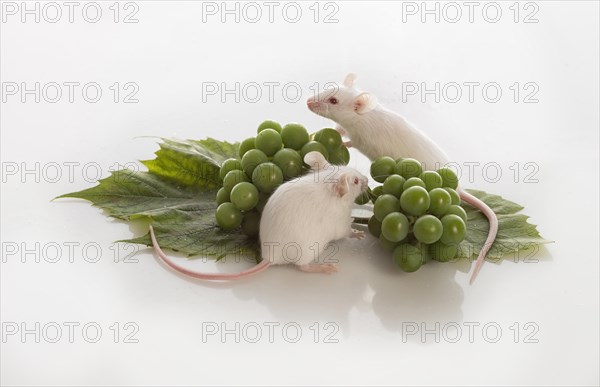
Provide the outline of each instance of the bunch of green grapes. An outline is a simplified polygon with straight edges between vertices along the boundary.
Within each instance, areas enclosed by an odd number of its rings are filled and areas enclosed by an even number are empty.
[[[304,156],[310,151],[318,151],[333,165],[347,165],[349,161],[349,152],[342,142],[342,138],[336,130],[329,128],[322,129],[311,136],[303,125],[292,123],[282,126],[273,120],[267,120],[259,125],[256,136],[248,138],[241,142],[239,149],[239,158],[228,159],[221,164],[220,174],[223,184],[216,196],[217,207],[216,214],[216,222],[223,230],[233,230],[240,226],[245,235],[256,237],[259,232],[260,216],[268,199],[278,186],[285,181],[295,178],[306,172],[308,167],[303,162]]]
[[[408,158],[395,160],[389,157],[380,157],[372,163],[370,171],[373,178],[383,184],[373,189],[370,193],[374,203],[374,214],[370,219],[368,225],[370,233],[379,239],[382,246],[392,252],[395,261],[405,272],[414,272],[430,259],[446,262],[456,257],[459,243],[465,239],[467,216],[465,210],[460,206],[461,200],[457,192],[458,178],[450,168],[442,168],[436,171],[423,171],[421,164],[416,159]]]

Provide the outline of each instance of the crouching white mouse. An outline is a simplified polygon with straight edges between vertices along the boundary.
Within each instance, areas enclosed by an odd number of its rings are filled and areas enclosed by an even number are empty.
[[[449,160],[447,155],[431,138],[411,124],[402,116],[381,106],[374,95],[366,92],[361,92],[354,88],[355,74],[349,74],[345,79],[343,85],[333,90],[326,90],[308,99],[307,105],[310,110],[319,115],[333,120],[339,125],[338,132],[349,135],[350,141],[345,143],[348,147],[353,146],[372,160],[382,156],[389,156],[393,158],[413,158],[423,163],[424,169],[434,170],[447,164]],[[496,238],[498,227],[497,215],[483,202],[459,187],[458,191],[461,199],[477,208],[488,218],[490,225],[489,234],[476,261],[470,282],[473,283],[483,264],[486,255]]]
[[[259,264],[247,270],[232,274],[215,274],[199,272],[185,268],[177,264],[164,254],[157,242],[152,226],[150,226],[150,234],[154,249],[161,260],[176,271],[195,278],[207,280],[230,280],[244,278],[260,272],[273,265],[294,264],[302,271],[312,273],[332,273],[338,270],[334,264],[319,264],[315,262],[330,242],[347,237],[363,239],[365,234],[351,229],[352,220],[351,211],[354,200],[367,189],[368,179],[351,167],[330,165],[319,152],[308,152],[303,161],[311,167],[311,172],[301,177],[294,179],[279,186],[271,196],[264,208],[261,216],[260,229],[261,254],[262,260]]]

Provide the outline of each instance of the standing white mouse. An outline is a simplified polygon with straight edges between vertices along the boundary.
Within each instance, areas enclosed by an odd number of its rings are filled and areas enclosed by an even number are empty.
[[[209,280],[230,280],[244,278],[260,272],[272,265],[287,264],[296,264],[303,272],[318,273],[332,273],[338,270],[334,264],[316,264],[317,259],[330,242],[347,237],[360,239],[364,238],[364,233],[355,231],[351,227],[352,222],[351,211],[354,200],[367,189],[368,179],[357,171],[348,167],[330,165],[319,152],[308,152],[303,161],[311,167],[311,173],[285,183],[278,187],[269,199],[262,212],[260,226],[261,255],[262,261],[253,268],[234,274],[217,274],[203,273],[187,269],[175,263],[164,254],[156,240],[152,226],[150,226],[150,235],[155,251],[164,263],[179,272],[195,278]]]
[[[341,134],[346,134],[350,137],[350,141],[345,143],[348,147],[353,146],[372,160],[382,156],[389,156],[393,158],[413,158],[423,163],[423,168],[427,170],[435,170],[447,164],[450,160],[443,150],[431,139],[424,133],[411,124],[402,116],[381,106],[374,95],[356,90],[353,85],[357,77],[353,74],[348,74],[345,79],[343,85],[333,90],[326,90],[308,99],[307,105],[310,110],[319,115],[333,120],[339,125],[338,130]],[[478,257],[470,281],[472,285],[484,262],[485,257],[496,237],[498,228],[498,222],[496,214],[483,202],[459,187],[459,192],[461,199],[477,208],[488,218],[490,225],[489,233],[485,243]]]

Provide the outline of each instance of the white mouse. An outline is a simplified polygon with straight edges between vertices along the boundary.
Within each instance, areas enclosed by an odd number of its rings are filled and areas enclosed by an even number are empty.
[[[330,242],[347,237],[363,239],[365,234],[351,229],[352,220],[351,211],[355,199],[367,189],[368,179],[351,167],[330,165],[319,152],[308,152],[303,161],[312,168],[310,173],[287,182],[278,187],[269,199],[262,212],[260,226],[261,257],[262,262],[248,270],[232,274],[213,274],[194,271],[183,267],[173,262],[161,249],[156,240],[152,226],[150,226],[150,236],[156,253],[163,262],[178,272],[198,279],[213,280],[230,280],[244,278],[260,272],[272,265],[289,264],[297,265],[300,270],[311,273],[332,273],[338,270],[334,264],[317,264],[317,259]]]
[[[429,137],[410,123],[402,116],[381,106],[374,95],[366,92],[361,92],[353,87],[356,77],[353,73],[345,77],[343,85],[331,90],[326,90],[308,99],[307,106],[312,112],[335,121],[339,125],[338,130],[341,134],[346,134],[350,137],[350,141],[345,143],[347,147],[353,146],[372,160],[382,156],[389,156],[393,158],[413,158],[422,162],[424,170],[435,170],[447,164],[449,159],[445,152]],[[485,257],[496,237],[498,228],[498,222],[496,214],[483,202],[459,187],[458,191],[461,199],[479,209],[489,220],[490,228],[486,241],[478,257],[470,281],[472,285],[483,264]]]

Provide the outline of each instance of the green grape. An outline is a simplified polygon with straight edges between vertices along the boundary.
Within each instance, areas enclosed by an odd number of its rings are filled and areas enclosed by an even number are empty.
[[[290,179],[301,175],[302,171],[303,163],[300,154],[296,151],[290,148],[285,148],[278,151],[273,158],[273,163],[279,167],[282,171],[284,179]]]
[[[447,187],[449,188],[456,189],[458,186],[458,178],[456,174],[452,169],[445,167],[437,170],[437,173],[442,177],[443,183],[443,187]]]
[[[245,172],[246,176],[251,177],[255,168],[263,163],[268,162],[268,158],[266,154],[260,150],[256,149],[251,149],[245,153],[241,160],[243,171]]]
[[[382,248],[387,251],[390,252],[394,251],[394,250],[398,245],[398,243],[387,240],[384,236],[382,232],[379,237],[379,243]]]
[[[227,230],[231,230],[236,228],[241,225],[243,215],[241,211],[236,208],[233,204],[234,203],[226,202],[218,206],[215,215],[217,223],[222,229]]]
[[[283,174],[280,168],[276,165],[272,163],[268,162],[260,165],[253,171],[252,178],[253,183],[261,192],[266,193],[272,193],[283,181]]]
[[[467,214],[466,212],[461,206],[457,205],[450,205],[448,209],[445,214],[446,215],[451,215],[451,214],[459,216],[465,223],[466,225],[467,219]]]
[[[241,160],[231,158],[226,160],[222,163],[220,170],[220,175],[221,179],[224,179],[225,175],[232,170],[242,170]]]
[[[231,201],[235,206],[238,210],[246,211],[250,210],[256,206],[258,202],[259,198],[259,194],[258,190],[252,183],[246,182],[241,182],[234,186],[230,194]]]
[[[349,162],[350,158],[350,154],[346,146],[342,145],[337,149],[330,152],[328,153],[330,154],[329,161],[332,165],[347,165]]]
[[[422,215],[426,212],[429,207],[430,203],[430,198],[428,193],[425,188],[417,186],[413,186],[405,190],[402,194],[400,198],[400,205],[403,211],[408,214],[418,216]]]
[[[421,164],[416,159],[410,158],[403,159],[395,165],[395,173],[402,176],[406,179],[410,179],[412,177],[418,177],[423,171]]]
[[[441,188],[443,183],[442,177],[436,172],[432,171],[425,171],[420,174],[420,178],[425,184],[425,188],[429,191],[436,188]]]
[[[246,139],[240,144],[239,151],[239,157],[242,158],[246,152],[252,149],[255,149],[255,137],[251,137]]]
[[[447,191],[450,194],[451,198],[451,204],[454,205],[460,205],[461,201],[460,197],[456,190],[448,187],[444,187],[443,189]]]
[[[373,203],[375,202],[377,198],[383,194],[383,186],[377,186],[371,190],[370,191],[372,198]]]
[[[281,136],[276,130],[267,128],[262,130],[256,137],[255,142],[256,148],[264,152],[268,156],[272,156],[278,151],[282,148],[283,144]]]
[[[375,237],[379,237],[381,234],[382,228],[382,224],[375,216],[371,216],[371,217],[368,222],[368,229],[371,234]]]
[[[425,183],[419,178],[417,177],[412,177],[408,179],[407,179],[404,184],[403,186],[403,190],[405,190],[411,187],[418,186],[423,188],[427,188],[426,187]]]
[[[283,143],[286,148],[290,148],[296,150],[300,150],[304,145],[310,141],[309,134],[305,127],[299,124],[295,123],[290,123],[285,125],[281,131],[281,135]]]
[[[423,259],[423,264],[424,264],[432,260],[432,253],[430,249],[428,248],[433,245],[421,245],[421,252]]]
[[[441,242],[448,245],[453,244],[457,244],[461,242],[465,238],[466,234],[466,224],[459,216],[452,214],[449,215],[445,215],[441,220],[443,227],[443,232],[441,238]]]
[[[371,163],[370,172],[371,176],[378,182],[383,183],[388,177],[394,173],[394,169],[396,164],[393,158],[387,156],[383,156],[378,158]]]
[[[363,205],[368,203],[370,201],[370,197],[367,191],[363,192],[355,199],[355,204],[359,205]]]
[[[323,144],[331,155],[331,152],[338,149],[342,144],[342,139],[340,134],[334,129],[328,128],[324,128],[315,133],[314,140],[319,142]]]
[[[257,133],[259,133],[265,129],[272,129],[278,132],[279,134],[282,130],[282,129],[281,125],[277,122],[272,120],[264,120],[259,126],[257,130]]]
[[[405,180],[402,176],[398,175],[392,175],[387,177],[383,185],[383,193],[388,194],[394,195],[399,199],[404,189]]]
[[[246,235],[251,237],[255,237],[259,235],[260,223],[261,215],[256,211],[251,211],[245,214],[244,214],[241,226],[242,228],[242,232]]]
[[[443,230],[442,227],[442,223],[439,219],[432,215],[423,215],[418,218],[414,224],[413,228],[413,232],[415,237],[419,242],[427,244],[431,244],[438,241],[442,235]]]
[[[249,180],[247,176],[245,175],[243,171],[237,170],[232,170],[226,174],[223,180],[223,187],[229,195],[236,184],[243,182],[248,182]]]
[[[224,188],[223,187],[219,189],[216,195],[216,201],[217,205],[219,205],[225,202],[229,202],[230,200],[230,195],[228,191]]]
[[[263,212],[264,208],[267,203],[270,196],[270,195],[260,192],[259,193],[259,200],[255,208],[255,209],[261,213]]]
[[[456,244],[448,245],[444,244],[439,241],[429,246],[429,250],[431,255],[434,260],[441,262],[448,262],[455,258],[458,252],[458,248]]]
[[[374,215],[381,223],[388,214],[394,212],[398,212],[400,209],[399,200],[395,196],[387,194],[383,194],[379,196],[375,202],[373,212],[374,210]]]
[[[451,197],[449,193],[445,190],[441,188],[435,188],[429,191],[430,201],[429,212],[438,217],[439,218],[446,214],[447,211],[451,205]]]
[[[393,258],[396,263],[403,271],[408,272],[413,272],[419,269],[423,264],[423,255],[421,251],[416,247],[412,245],[408,244],[402,244],[394,249],[393,254]]]
[[[321,153],[328,161],[329,157],[329,154],[325,146],[322,144],[316,141],[310,141],[304,145],[301,149],[300,153],[303,160],[306,154],[312,151],[316,151]]]
[[[403,214],[399,212],[395,212],[389,214],[383,219],[381,229],[382,233],[386,239],[392,242],[399,242],[403,240],[407,237],[409,230],[409,222],[407,217]]]

